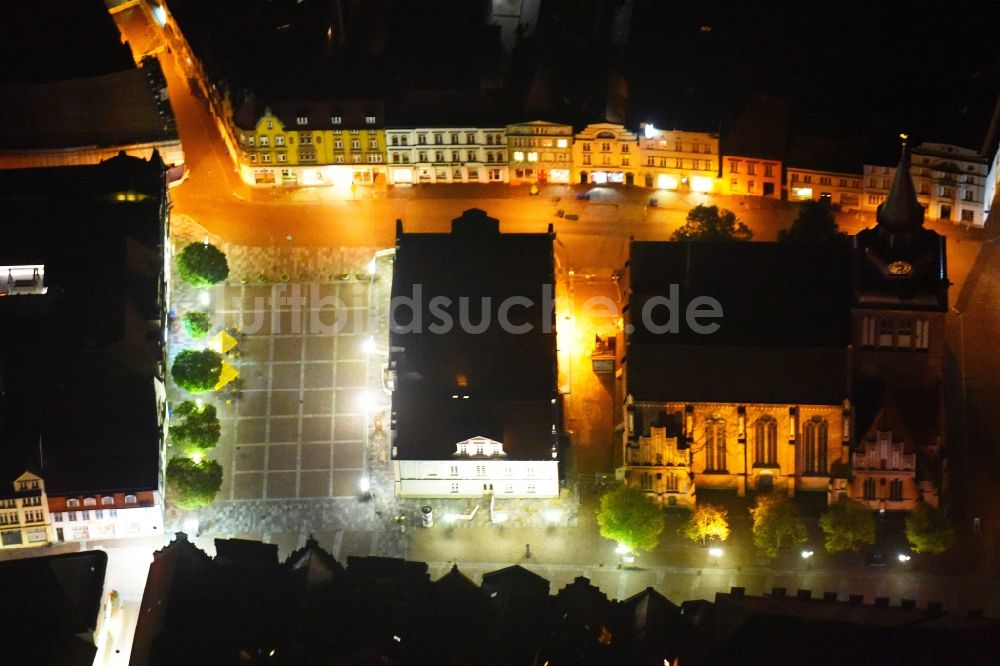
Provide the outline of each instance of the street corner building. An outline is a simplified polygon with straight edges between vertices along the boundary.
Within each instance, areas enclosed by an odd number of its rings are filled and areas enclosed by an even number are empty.
[[[154,535],[162,533],[163,450],[165,414],[164,361],[165,308],[169,270],[164,251],[169,229],[165,166],[156,152],[149,161],[121,154],[98,165],[0,171],[0,214],[6,226],[0,245],[0,520],[0,545],[7,549],[68,541]]]
[[[618,473],[628,484],[648,492],[665,505],[694,506],[698,489],[732,489],[742,496],[751,491],[822,492],[831,503],[844,494],[880,510],[910,510],[920,500],[936,505],[943,484],[945,415],[942,393],[945,316],[948,304],[945,238],[923,227],[923,215],[909,173],[906,147],[891,193],[879,210],[877,225],[850,239],[810,244],[782,243],[632,242],[629,261],[622,275],[626,296],[619,354],[623,464]],[[688,316],[700,302],[707,297],[719,304],[714,318]]]
[[[392,446],[397,497],[510,498],[542,498],[559,496],[561,407],[557,383],[556,333],[553,294],[556,271],[553,233],[516,234],[499,232],[499,221],[474,208],[453,221],[451,233],[404,233],[400,222],[397,227],[397,248],[394,265],[390,371],[394,377],[392,404]]]

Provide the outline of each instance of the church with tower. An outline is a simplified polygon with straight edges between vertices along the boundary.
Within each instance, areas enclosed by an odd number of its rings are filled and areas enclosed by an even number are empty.
[[[830,243],[632,242],[629,260],[622,273],[623,299],[616,393],[622,408],[618,429],[623,445],[621,480],[654,496],[662,505],[694,506],[700,490],[730,490],[741,496],[757,492],[818,493],[831,503],[844,494],[880,511],[906,511],[922,500],[936,506],[943,483],[945,418],[942,389],[948,290],[945,238],[923,226],[924,215],[909,174],[906,143],[890,194],[879,208],[875,227]],[[703,303],[713,298],[721,312],[713,327],[663,326],[665,318],[679,319],[691,303]]]

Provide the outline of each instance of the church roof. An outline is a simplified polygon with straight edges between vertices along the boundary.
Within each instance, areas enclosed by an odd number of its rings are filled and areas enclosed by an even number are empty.
[[[922,227],[924,218],[924,210],[918,201],[910,172],[910,157],[908,148],[904,140],[901,156],[890,191],[885,201],[878,206],[876,217],[879,226],[895,233],[899,232],[914,231]]]

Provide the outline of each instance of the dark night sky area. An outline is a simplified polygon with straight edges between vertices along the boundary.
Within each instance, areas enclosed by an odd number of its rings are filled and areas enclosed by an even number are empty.
[[[707,125],[731,112],[740,99],[751,92],[789,97],[795,106],[795,132],[852,137],[910,131],[916,140],[942,140],[980,148],[1000,87],[1000,4],[983,0],[952,2],[761,2],[636,0],[632,23],[633,38],[625,58],[631,84],[630,123],[642,122],[642,115],[662,116],[662,124],[691,124],[687,116],[701,116]]]

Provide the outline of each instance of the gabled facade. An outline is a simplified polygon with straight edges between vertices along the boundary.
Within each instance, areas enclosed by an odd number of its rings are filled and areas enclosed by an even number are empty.
[[[506,130],[503,126],[491,127],[454,126],[410,128],[391,127],[386,130],[388,161],[389,184],[404,185],[422,183],[507,183],[509,176]]]
[[[241,176],[247,184],[269,186],[333,186],[341,188],[375,184],[381,175],[384,179],[386,155],[383,103],[371,101],[282,102],[264,107],[251,97],[241,107],[233,117],[233,133],[238,149]]]
[[[509,180],[511,184],[532,183],[569,183],[572,169],[572,153],[573,135],[572,126],[539,120],[508,125],[506,129],[507,145],[507,152],[510,162]]]
[[[651,124],[642,124],[638,141],[640,169],[638,183],[644,187],[674,191],[707,193],[715,191],[719,172],[719,136],[715,133],[657,129]]]
[[[611,123],[599,123],[589,125],[582,131],[576,134],[573,146],[573,162],[575,177],[572,182],[597,185],[614,184],[634,185],[640,158],[639,151],[638,135],[625,129],[623,125]]]
[[[44,481],[41,477],[29,471],[25,471],[12,482],[12,489],[0,493],[0,548],[17,548],[46,545],[53,541],[52,525]]]

